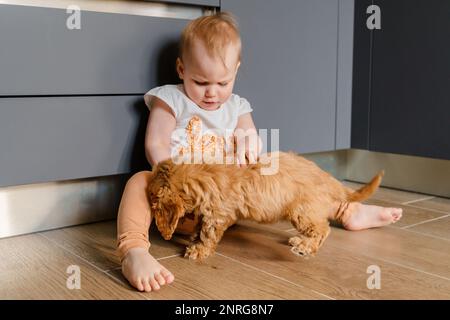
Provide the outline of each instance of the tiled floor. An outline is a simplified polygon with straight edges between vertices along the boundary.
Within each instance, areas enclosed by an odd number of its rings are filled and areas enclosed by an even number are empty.
[[[293,255],[287,245],[287,239],[296,232],[289,223],[285,222],[269,225],[242,222],[228,230],[215,255],[202,263],[191,261],[182,257],[184,249],[183,239],[164,241],[156,231],[151,233],[152,246],[150,252],[175,274],[176,281],[157,292],[139,293],[129,286],[121,274],[119,262],[115,254],[116,221],[110,221],[9,238],[0,240],[0,299],[450,299],[450,200],[383,188],[367,203],[388,206],[401,206],[404,210],[404,218],[395,225],[376,229],[353,232],[334,227],[329,237],[315,258],[303,259]],[[68,289],[67,282],[74,275],[67,267],[77,265],[81,275],[80,289]],[[368,283],[373,284],[374,275],[369,272],[374,266],[380,269],[379,288],[368,289]],[[348,186],[356,187],[360,184],[345,182]]]

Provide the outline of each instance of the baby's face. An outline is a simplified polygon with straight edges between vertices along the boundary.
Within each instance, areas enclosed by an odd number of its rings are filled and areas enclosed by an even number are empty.
[[[234,45],[229,45],[226,51],[225,58],[226,68],[220,57],[212,57],[208,55],[206,49],[201,41],[195,40],[191,52],[185,56],[183,63],[179,58],[177,61],[177,69],[179,76],[184,81],[184,88],[188,97],[200,107],[206,110],[216,110],[229,98],[232,93],[233,88],[238,68],[240,64],[238,60],[238,48]]]

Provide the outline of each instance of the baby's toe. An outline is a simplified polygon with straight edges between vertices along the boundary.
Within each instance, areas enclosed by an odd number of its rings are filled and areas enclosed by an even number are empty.
[[[163,268],[161,271],[161,275],[165,278],[166,283],[169,284],[173,282],[174,281],[174,277],[173,274],[166,269]]]
[[[142,282],[144,289],[145,292],[151,292],[152,290],[151,286],[150,285],[148,277],[147,279],[143,279]]]
[[[162,286],[166,284],[166,282],[164,278],[160,273],[156,273],[155,275],[155,279],[161,287]]]
[[[154,278],[150,278],[150,285],[153,290],[158,290],[160,289],[160,285],[158,283]]]
[[[140,278],[133,278],[135,279],[131,279],[131,281],[130,281],[132,285],[140,291],[144,291],[145,288],[144,287],[143,280]]]

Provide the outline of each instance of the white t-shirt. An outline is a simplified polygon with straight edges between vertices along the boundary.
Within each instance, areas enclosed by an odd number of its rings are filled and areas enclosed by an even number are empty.
[[[234,148],[234,139],[233,134],[238,122],[239,116],[246,113],[252,112],[252,108],[247,100],[233,93],[217,110],[206,110],[201,108],[190,99],[185,93],[183,84],[176,85],[166,85],[154,88],[147,92],[144,96],[145,103],[150,109],[152,104],[152,96],[157,97],[166,103],[172,110],[175,115],[176,121],[176,127],[171,137],[171,150],[172,156],[185,156],[200,152],[203,154],[204,158],[207,156],[218,156],[217,150],[224,156],[233,152]]]

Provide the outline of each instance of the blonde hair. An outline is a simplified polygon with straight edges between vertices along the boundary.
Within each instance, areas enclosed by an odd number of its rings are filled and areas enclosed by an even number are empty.
[[[225,61],[224,52],[228,45],[233,44],[237,45],[238,49],[238,61],[241,61],[241,42],[238,25],[236,20],[232,14],[228,12],[219,12],[212,15],[203,16],[191,21],[184,29],[181,36],[179,47],[179,57],[182,60],[190,50],[195,39],[197,39],[203,42],[209,55],[213,57],[220,57],[225,66]]]

